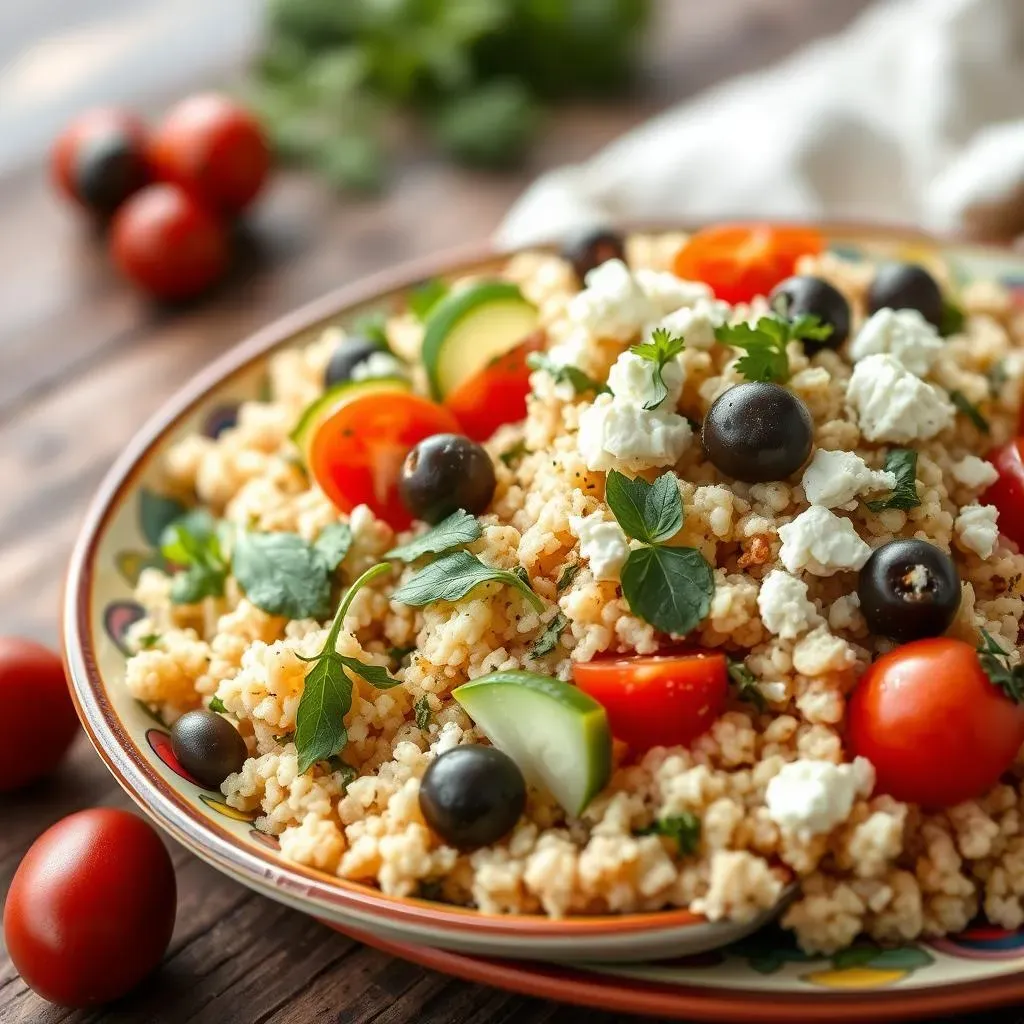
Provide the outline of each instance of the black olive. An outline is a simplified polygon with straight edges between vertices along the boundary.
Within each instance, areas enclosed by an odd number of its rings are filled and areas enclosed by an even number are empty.
[[[625,251],[623,235],[609,228],[592,226],[572,233],[564,239],[561,252],[562,257],[571,264],[582,286],[587,273],[608,260],[614,259],[625,260]]]
[[[464,436],[453,434],[436,434],[418,443],[408,454],[400,471],[399,490],[404,504],[411,514],[425,522],[436,524],[459,508],[475,515],[483,514],[493,497],[496,481],[493,463],[483,447]]]
[[[834,329],[825,341],[803,340],[805,351],[813,352],[825,347],[838,347],[848,338],[850,326],[850,308],[846,299],[840,291],[823,279],[804,275],[789,277],[774,288],[770,296],[770,305],[791,320],[803,315],[812,315],[818,317],[822,324],[829,325]]]
[[[186,772],[210,789],[218,789],[228,776],[241,770],[248,755],[245,743],[236,729],[224,718],[208,709],[188,711],[178,719],[171,728],[171,744],[173,753]]]
[[[934,545],[920,539],[901,539],[888,542],[874,551],[859,573],[858,594],[862,613],[873,633],[902,643],[943,634],[956,616],[961,600],[960,579],[952,558]]]
[[[103,215],[110,215],[131,195],[145,185],[148,178],[147,164],[139,142],[128,133],[115,128],[84,139],[76,153],[73,174],[76,193],[87,206]]]
[[[421,781],[419,803],[425,820],[446,844],[461,849],[469,849],[493,844],[512,830],[524,809],[526,801],[526,785],[520,769],[507,755],[493,747],[478,745],[461,745],[444,752],[429,765]]]
[[[804,403],[790,391],[772,382],[746,382],[734,386],[717,398],[706,415],[702,430],[702,443],[708,458],[723,474],[750,483],[781,480],[791,475],[803,465],[811,452],[813,433],[812,419]]]
[[[929,272],[919,265],[907,263],[892,263],[881,266],[877,271],[868,293],[868,309],[871,314],[882,308],[905,309],[915,309],[938,330],[941,326],[943,318],[943,299],[941,289]]]
[[[345,337],[338,345],[325,368],[324,381],[326,388],[351,380],[356,367],[376,353],[387,351],[380,343],[368,338],[357,335]]]

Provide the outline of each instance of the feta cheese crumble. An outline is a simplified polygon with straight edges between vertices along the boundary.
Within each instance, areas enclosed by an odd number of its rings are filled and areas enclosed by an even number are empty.
[[[957,482],[967,487],[978,490],[988,487],[998,479],[999,474],[995,467],[987,461],[974,455],[968,455],[952,465],[952,474]]]
[[[658,319],[660,314],[625,264],[620,260],[613,259],[601,264],[586,275],[586,288],[570,300],[567,311],[570,320],[585,329],[589,337],[613,339],[625,343],[637,337],[646,325]]]
[[[823,621],[816,607],[808,597],[808,588],[805,582],[781,570],[772,570],[761,583],[757,599],[758,609],[763,623],[770,632],[784,639],[794,639]]]
[[[819,576],[830,576],[839,571],[860,569],[871,555],[871,549],[857,533],[850,520],[836,515],[822,506],[812,505],[789,523],[779,527],[778,534],[783,543],[779,556],[784,566],[792,573],[802,569]]]
[[[627,537],[617,523],[605,519],[600,511],[584,517],[569,516],[569,527],[580,542],[580,556],[588,561],[595,579],[616,581],[620,579],[621,570],[630,550]]]
[[[711,300],[714,294],[708,284],[701,282],[683,279],[670,272],[640,268],[635,273],[635,280],[649,300],[657,316],[664,316],[684,307],[694,306],[697,302]]]
[[[896,485],[896,475],[892,472],[871,470],[861,457],[852,452],[817,449],[803,474],[802,484],[808,503],[829,508],[852,509],[856,507],[856,498],[858,494],[892,490]]]
[[[995,548],[999,533],[997,522],[998,510],[994,505],[973,504],[962,507],[954,523],[954,529],[961,547],[974,552],[984,559],[990,557]]]
[[[857,416],[860,430],[868,441],[904,443],[932,438],[955,422],[955,408],[942,391],[909,371],[891,354],[877,354],[868,356],[856,364],[847,388],[847,401]]]
[[[766,801],[769,817],[783,829],[806,837],[828,833],[848,819],[857,796],[868,796],[874,785],[874,769],[864,757],[856,757],[852,763],[838,765],[825,761],[801,759],[787,764],[769,781],[766,791]]]
[[[943,341],[931,323],[917,310],[882,308],[873,314],[863,325],[851,343],[849,353],[852,360],[857,362],[871,355],[887,353],[897,360],[910,372],[920,377],[928,373],[944,346]]]
[[[408,365],[389,352],[382,351],[372,353],[368,358],[358,363],[352,369],[350,378],[354,381],[361,381],[386,377],[399,377],[403,379],[410,379],[410,371]]]
[[[670,331],[673,335],[682,336],[688,348],[704,350],[710,349],[716,343],[715,330],[729,320],[731,312],[729,304],[713,298],[700,298],[691,305],[682,307],[664,317],[657,325]]]

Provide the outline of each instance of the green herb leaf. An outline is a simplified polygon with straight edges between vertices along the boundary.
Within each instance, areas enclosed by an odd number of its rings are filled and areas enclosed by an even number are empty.
[[[339,567],[346,556],[351,546],[353,537],[350,526],[344,523],[336,522],[327,525],[321,532],[314,543],[313,548],[322,556],[330,571],[334,572]]]
[[[531,369],[545,371],[555,380],[556,384],[566,383],[570,385],[576,394],[582,394],[593,391],[595,394],[610,393],[608,386],[596,380],[577,367],[570,364],[562,365],[555,363],[546,353],[534,352],[527,355],[527,364]]]
[[[786,382],[790,374],[786,345],[793,340],[825,341],[833,331],[832,325],[822,324],[818,316],[802,315],[791,321],[776,314],[761,317],[754,326],[746,322],[722,325],[715,330],[716,339],[745,352],[735,366],[748,380]]]
[[[1009,699],[1016,704],[1024,703],[1024,665],[1009,666],[1007,653],[986,630],[981,629],[982,642],[977,649],[980,663],[993,684],[1001,688]]]
[[[568,624],[568,619],[560,610],[548,624],[529,650],[529,656],[539,658],[550,654],[557,646],[561,636]]]
[[[394,662],[399,663],[406,657],[417,649],[414,645],[412,646],[406,646],[402,647],[394,646],[389,649],[388,654],[389,659]]]
[[[894,448],[888,452],[883,470],[896,474],[896,486],[889,497],[867,501],[866,505],[873,512],[879,512],[886,509],[895,509],[908,510],[921,504],[917,491],[917,482],[916,478],[918,454],[915,450]]]
[[[667,363],[678,356],[684,349],[685,344],[683,336],[675,336],[665,328],[657,328],[652,332],[648,342],[631,346],[630,352],[653,363],[652,375],[655,394],[643,407],[648,410],[656,409],[663,403],[668,394],[662,372]]]
[[[532,589],[529,573],[527,571],[522,565],[517,565],[511,572],[520,579],[528,588]]]
[[[729,659],[727,667],[728,675],[735,686],[738,698],[754,705],[759,712],[767,711],[767,702],[757,683],[756,679],[743,662]]]
[[[957,302],[948,296],[944,296],[942,303],[942,312],[939,332],[942,337],[948,337],[962,332],[965,321],[965,315],[964,311]]]
[[[390,571],[390,565],[382,563],[370,568],[353,583],[340,603],[322,649],[311,661],[296,714],[295,742],[298,753],[298,770],[302,774],[318,761],[325,760],[340,752],[348,741],[344,717],[352,707],[352,683],[345,670],[353,672],[376,686],[382,675],[387,687],[397,684],[382,668],[364,665],[356,659],[339,655],[336,648],[346,615],[357,593],[372,580]]]
[[[421,731],[426,731],[431,723],[432,717],[432,712],[428,697],[424,694],[415,701],[414,708],[415,720],[418,727]]]
[[[519,440],[516,444],[499,455],[499,459],[507,466],[511,468],[521,460],[526,455],[529,453],[524,440]]]
[[[987,374],[989,386],[989,393],[991,398],[998,398],[1003,388],[1009,379],[1009,375],[1003,360],[999,360],[992,365]]]
[[[449,293],[449,286],[440,279],[435,278],[427,281],[415,288],[408,294],[407,302],[410,310],[421,322],[426,320],[434,306]]]
[[[321,618],[327,614],[330,606],[332,569],[325,555],[296,534],[280,532],[266,533],[243,533],[237,538],[232,557],[233,573],[250,602],[267,613],[292,619]]]
[[[211,700],[208,706],[208,709],[213,712],[220,713],[227,713],[227,709],[220,697],[215,695]]]
[[[630,552],[621,572],[622,592],[634,614],[664,632],[682,636],[694,629],[708,615],[715,587],[712,569],[698,549],[684,547],[646,547]]]
[[[411,562],[424,555],[442,553],[452,548],[471,543],[479,538],[482,532],[478,520],[467,512],[461,509],[454,512],[439,523],[406,544],[395,547],[385,554],[385,558],[407,562]]]
[[[477,586],[489,582],[497,582],[516,588],[538,612],[543,610],[544,602],[520,576],[512,572],[487,566],[479,558],[465,551],[457,551],[445,555],[426,566],[400,586],[392,596],[392,600],[416,607],[421,607],[436,601],[456,601],[464,597]]]
[[[522,82],[512,78],[502,78],[485,83],[445,104],[435,122],[435,133],[442,148],[461,162],[474,166],[493,168],[505,168],[516,164],[521,160],[538,127],[540,116],[532,97]]]
[[[327,763],[330,770],[333,773],[342,775],[340,783],[343,791],[358,777],[358,771],[351,765],[338,756],[335,755],[327,759]]]
[[[606,477],[606,500],[614,516],[627,536],[649,544],[658,544],[671,539],[682,528],[683,506],[675,475],[670,471],[659,476],[653,485],[641,478],[631,479],[612,469]]]
[[[391,350],[386,330],[387,320],[386,314],[379,312],[365,314],[354,322],[350,335],[364,338],[377,344],[384,350]]]
[[[565,566],[556,583],[556,592],[561,593],[570,586],[581,568],[579,561]]]
[[[154,648],[160,642],[162,638],[161,634],[155,633],[150,633],[139,637],[137,642],[139,650],[146,650]]]
[[[166,527],[161,538],[160,551],[166,560],[183,568],[172,579],[170,594],[173,604],[195,604],[207,597],[218,597],[223,595],[229,567],[223,554],[217,521],[206,510],[192,510]]]
[[[650,825],[636,831],[636,835],[661,835],[674,841],[681,856],[693,855],[699,847],[701,831],[701,821],[697,816],[687,811],[682,812],[659,819]]]
[[[986,435],[990,433],[990,427],[987,420],[976,406],[959,390],[949,391],[949,397],[958,410],[969,418],[972,423],[978,430]]]

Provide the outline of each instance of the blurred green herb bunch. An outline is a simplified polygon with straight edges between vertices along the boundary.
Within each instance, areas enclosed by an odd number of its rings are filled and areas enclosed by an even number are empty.
[[[340,188],[377,189],[386,177],[388,148],[396,141],[397,114],[413,114],[439,146],[455,160],[478,167],[510,166],[522,157],[537,130],[543,105],[566,97],[610,95],[622,90],[631,76],[639,38],[650,14],[651,0],[268,0],[267,40],[257,68],[253,95],[281,158],[315,166]]]

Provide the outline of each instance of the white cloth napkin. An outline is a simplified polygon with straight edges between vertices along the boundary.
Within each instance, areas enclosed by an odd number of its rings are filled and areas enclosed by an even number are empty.
[[[584,164],[562,168],[539,178],[514,205],[497,233],[499,243],[509,246],[541,242],[585,222],[634,218],[702,221],[741,216],[804,219],[845,218],[897,221],[944,233],[959,232],[983,238],[1010,238],[1024,231],[1024,0],[882,0],[839,35],[809,47],[770,70],[730,81],[636,128]]]

